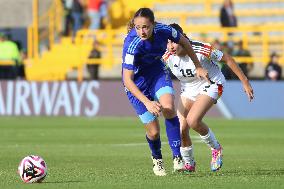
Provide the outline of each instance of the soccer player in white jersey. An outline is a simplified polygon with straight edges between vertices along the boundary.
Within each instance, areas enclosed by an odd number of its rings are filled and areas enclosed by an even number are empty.
[[[196,165],[193,154],[193,146],[189,134],[189,128],[191,128],[197,132],[205,143],[212,149],[211,171],[216,171],[220,169],[222,165],[222,148],[211,129],[201,120],[207,112],[222,94],[225,79],[217,64],[220,61],[224,61],[238,77],[242,83],[249,100],[250,101],[254,98],[253,91],[248,79],[243,73],[231,56],[218,50],[213,48],[210,44],[196,41],[189,40],[201,64],[208,72],[211,84],[196,76],[196,69],[190,58],[186,55],[182,46],[170,40],[168,40],[167,51],[163,57],[164,61],[171,70],[174,75],[180,80],[181,86],[181,91],[180,100],[177,113],[179,118],[181,129],[181,154],[185,163],[184,169],[189,172],[195,171],[195,165]],[[182,28],[177,24],[171,24],[170,26],[183,34]]]

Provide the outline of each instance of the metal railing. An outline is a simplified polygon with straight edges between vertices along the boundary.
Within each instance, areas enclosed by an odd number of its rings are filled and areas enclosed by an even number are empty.
[[[192,38],[200,41],[200,33],[205,34],[209,37],[207,42],[213,42],[214,38],[210,37],[212,34],[220,36],[217,39],[224,42],[229,41],[237,42],[242,40],[244,48],[248,49],[251,44],[256,44],[260,47],[261,51],[261,56],[250,57],[236,57],[237,61],[256,62],[261,63],[264,65],[269,61],[270,51],[270,46],[276,43],[280,44],[282,47],[282,51],[280,48],[280,51],[284,52],[284,24],[282,25],[264,25],[256,27],[257,26],[246,26],[234,28],[223,28],[216,26],[199,26],[197,27],[183,26],[185,33],[189,33],[189,37],[196,36]],[[126,35],[125,29],[110,29],[108,30],[100,30],[96,31],[82,30],[78,32],[76,41],[80,44],[84,43],[84,39],[91,38],[96,38],[100,44],[101,48],[104,52],[104,56],[100,59],[89,59],[82,61],[91,64],[100,64],[104,65],[109,68],[116,64],[121,64],[121,57],[117,57],[113,54],[114,50],[114,47],[118,47],[122,49],[123,44],[123,40]],[[282,55],[280,62],[284,63],[284,58]]]
[[[63,7],[61,1],[62,0],[53,0],[50,7],[49,6],[48,10],[41,15],[39,15],[39,5],[40,1],[38,0],[33,0],[33,20],[31,25],[27,28],[28,54],[28,58],[30,59],[34,59],[35,62],[39,57],[40,51],[40,44],[44,42],[47,47],[47,48],[51,48],[53,45],[56,39],[60,34],[62,30]]]
[[[14,66],[16,64],[15,61],[11,60],[0,60],[0,66]]]

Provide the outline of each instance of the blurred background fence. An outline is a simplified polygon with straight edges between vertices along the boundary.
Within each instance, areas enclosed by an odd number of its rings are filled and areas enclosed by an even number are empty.
[[[237,26],[229,27],[222,27],[220,20],[220,13],[224,0],[179,0],[175,1],[171,0],[149,0],[139,1],[115,0],[103,1],[106,13],[102,14],[99,28],[89,29],[92,21],[88,15],[88,0],[81,0],[82,4],[81,20],[80,27],[74,31],[72,16],[72,7],[68,9],[68,0],[19,0],[15,1],[1,0],[1,9],[0,28],[9,29],[23,27],[27,28],[27,57],[24,61],[27,80],[56,80],[75,79],[80,80],[93,78],[92,74],[86,65],[92,65],[97,73],[95,78],[120,78],[121,55],[123,39],[126,35],[126,25],[133,14],[139,7],[147,6],[154,10],[157,21],[169,24],[174,22],[180,24],[190,38],[201,40],[212,43],[219,41],[222,49],[232,52],[237,48],[237,44],[242,40],[243,48],[249,52],[251,56],[234,56],[239,63],[250,64],[248,72],[249,77],[261,79],[265,77],[264,72],[266,66],[270,60],[270,55],[275,52],[279,57],[279,63],[282,68],[284,61],[283,53],[284,49],[284,0],[233,0],[233,10],[237,20]],[[101,53],[99,57],[90,56],[94,48]]]

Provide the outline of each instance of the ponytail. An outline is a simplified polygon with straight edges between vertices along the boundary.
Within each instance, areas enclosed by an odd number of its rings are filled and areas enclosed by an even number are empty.
[[[128,22],[127,27],[127,33],[129,33],[134,27],[134,19],[132,19]]]

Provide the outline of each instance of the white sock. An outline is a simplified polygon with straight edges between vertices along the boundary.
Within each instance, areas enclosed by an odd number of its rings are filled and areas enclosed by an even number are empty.
[[[180,151],[183,159],[185,163],[188,163],[192,165],[194,161],[193,152],[193,144],[192,146],[184,147],[180,147]]]
[[[210,128],[209,129],[208,134],[204,136],[201,136],[200,134],[201,139],[210,147],[215,149],[219,149],[220,147],[220,145],[215,137],[214,133],[212,132]]]

